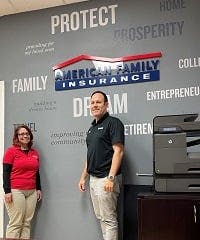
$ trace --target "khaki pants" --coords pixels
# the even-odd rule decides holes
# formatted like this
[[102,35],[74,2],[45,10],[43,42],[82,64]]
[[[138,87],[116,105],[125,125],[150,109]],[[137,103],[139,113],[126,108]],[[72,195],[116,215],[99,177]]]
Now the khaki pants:
[[22,190],[12,189],[12,202],[10,203],[5,203],[9,218],[9,222],[7,226],[6,234],[6,238],[26,239],[30,239],[30,223],[33,217],[35,211],[37,200],[37,194],[35,189],[31,190]]
[[114,191],[112,192],[106,192],[104,189],[104,183],[106,179],[107,178],[99,178],[91,176],[90,177],[90,192],[94,210],[96,216],[100,221],[102,231],[104,240],[118,240],[118,229],[117,208],[117,204],[119,193],[120,193],[121,179],[122,178],[118,177],[114,180]]

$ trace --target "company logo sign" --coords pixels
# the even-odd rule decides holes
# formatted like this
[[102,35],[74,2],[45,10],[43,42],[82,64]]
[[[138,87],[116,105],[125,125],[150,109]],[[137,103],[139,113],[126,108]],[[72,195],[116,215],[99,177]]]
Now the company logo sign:
[[[57,91],[78,89],[108,86],[130,84],[144,82],[156,81],[160,80],[160,72],[159,68],[160,64],[160,57],[162,56],[161,52],[154,52],[145,54],[135,55],[118,58],[109,58],[99,57],[87,55],[81,55],[74,58],[68,60],[53,67],[55,74],[55,90]],[[73,64],[73,68],[69,67]],[[80,68],[80,63],[82,64]]]

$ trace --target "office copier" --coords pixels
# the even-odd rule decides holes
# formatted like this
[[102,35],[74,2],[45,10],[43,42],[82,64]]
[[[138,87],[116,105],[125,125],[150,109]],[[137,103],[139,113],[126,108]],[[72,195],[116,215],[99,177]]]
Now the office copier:
[[158,116],[153,119],[153,149],[154,179],[154,187],[156,192],[191,192],[200,192],[200,139],[198,138],[200,135],[200,121],[197,122],[198,114],[184,114],[180,115],[176,115]]

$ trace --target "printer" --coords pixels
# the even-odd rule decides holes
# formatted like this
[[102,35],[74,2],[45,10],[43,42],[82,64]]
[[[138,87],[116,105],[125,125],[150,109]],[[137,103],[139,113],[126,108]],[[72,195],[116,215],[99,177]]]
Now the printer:
[[[178,115],[156,116],[153,120],[153,151],[154,187],[156,192],[196,192],[200,192],[200,150],[198,149],[200,142],[200,138],[198,138],[200,135],[200,121],[197,122],[198,114],[181,114],[183,115]],[[190,151],[193,149],[195,151]]]

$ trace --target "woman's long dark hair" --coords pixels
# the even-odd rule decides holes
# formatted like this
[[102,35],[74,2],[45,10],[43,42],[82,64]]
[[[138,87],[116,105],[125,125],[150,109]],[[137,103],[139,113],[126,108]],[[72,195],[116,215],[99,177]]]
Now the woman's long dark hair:
[[25,128],[28,132],[30,136],[30,142],[28,144],[28,148],[30,149],[33,143],[33,135],[30,129],[27,125],[22,125],[18,126],[14,131],[13,140],[13,145],[17,146],[21,146],[19,142],[18,135],[18,133],[21,128]]

